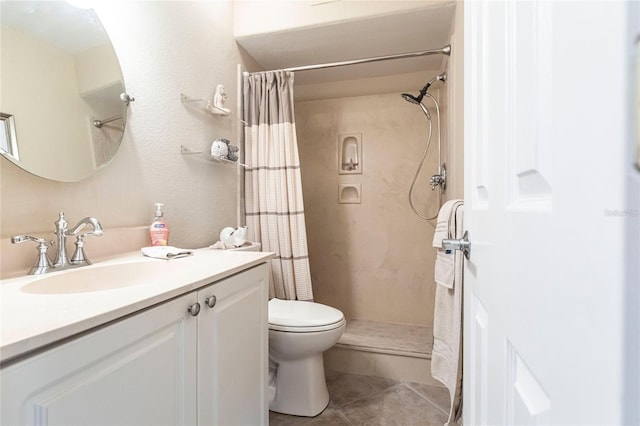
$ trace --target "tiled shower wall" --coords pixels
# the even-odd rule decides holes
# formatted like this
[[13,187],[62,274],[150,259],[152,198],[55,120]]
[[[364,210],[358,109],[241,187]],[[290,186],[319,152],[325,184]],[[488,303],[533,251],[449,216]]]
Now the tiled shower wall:
[[[432,325],[435,289],[433,274],[435,250],[431,245],[435,223],[420,219],[411,211],[408,200],[409,187],[418,166],[428,135],[428,121],[419,107],[403,100],[398,93],[389,94],[302,102],[296,102],[296,121],[301,167],[312,278],[315,300],[340,309],[349,318],[412,324]],[[415,204],[424,214],[435,215],[438,209],[437,200],[428,183],[430,176],[436,172],[437,131],[434,110],[430,107],[433,118],[433,136],[427,163],[420,175],[415,191]],[[338,175],[338,135],[348,133],[362,133],[363,171],[362,175]],[[339,183],[360,183],[362,188],[362,204],[338,204],[338,187]],[[444,127],[446,111],[442,109]]]

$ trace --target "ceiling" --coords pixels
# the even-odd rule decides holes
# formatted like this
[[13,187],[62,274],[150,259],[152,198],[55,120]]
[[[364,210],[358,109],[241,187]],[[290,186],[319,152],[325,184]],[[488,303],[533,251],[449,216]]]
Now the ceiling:
[[[441,48],[449,43],[455,7],[453,1],[435,4],[429,3],[428,7],[363,18],[259,34],[236,37],[237,41],[264,70],[271,70],[306,65],[326,63],[428,50]],[[327,69],[296,72],[296,92],[314,87],[309,99],[322,98],[322,87],[329,88],[333,87],[348,91],[344,96],[395,92],[399,90],[419,90],[427,80],[443,70],[446,64],[446,57],[442,55],[433,55],[416,58],[391,60],[360,65],[344,66]]]
[[[421,7],[350,19],[340,19],[303,26],[238,36],[236,40],[258,64],[258,68],[251,71],[276,69],[406,53],[441,48],[449,43],[455,6],[455,2],[446,0],[430,1],[417,2]],[[393,60],[296,73],[296,99],[300,100],[406,91],[417,91],[430,79],[446,67],[446,57],[441,54],[416,58]],[[106,35],[93,11],[77,8],[64,1],[0,1],[2,24],[32,34],[74,55],[90,47],[108,43]],[[64,33],[57,30],[60,26],[68,30]],[[327,1],[313,5],[322,7]]]
[[82,9],[71,5],[65,1],[0,1],[0,24],[31,35],[56,47],[72,55],[80,53],[90,48],[111,43],[94,11],[89,9]]

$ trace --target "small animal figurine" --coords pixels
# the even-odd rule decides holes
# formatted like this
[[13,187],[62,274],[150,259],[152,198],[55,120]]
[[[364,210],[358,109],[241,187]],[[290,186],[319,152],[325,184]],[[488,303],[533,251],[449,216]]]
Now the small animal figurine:
[[226,102],[227,98],[226,92],[224,87],[222,84],[218,84],[215,92],[213,104],[213,108],[210,109],[212,113],[217,114],[227,115],[230,113],[230,109],[225,107],[224,104]]
[[238,146],[228,145],[228,152],[227,159],[231,161],[238,161],[239,157],[238,157],[237,153],[239,150]]

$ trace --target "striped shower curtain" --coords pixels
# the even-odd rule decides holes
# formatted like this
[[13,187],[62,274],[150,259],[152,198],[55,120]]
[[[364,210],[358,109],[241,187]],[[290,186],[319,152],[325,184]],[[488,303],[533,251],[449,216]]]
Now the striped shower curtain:
[[249,237],[262,244],[262,250],[275,252],[278,256],[271,261],[270,297],[292,300],[313,300],[307,244],[299,160],[294,115],[293,86],[293,73],[280,71],[244,75],[244,119],[247,123],[245,130],[245,160],[249,167],[245,170],[245,206]]

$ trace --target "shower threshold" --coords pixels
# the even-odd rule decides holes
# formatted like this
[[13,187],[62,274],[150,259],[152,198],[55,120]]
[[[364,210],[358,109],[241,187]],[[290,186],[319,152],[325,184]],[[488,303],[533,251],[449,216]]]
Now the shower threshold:
[[382,322],[357,319],[347,320],[346,328],[336,347],[345,349],[418,358],[430,359],[433,345],[433,336],[432,327]]

